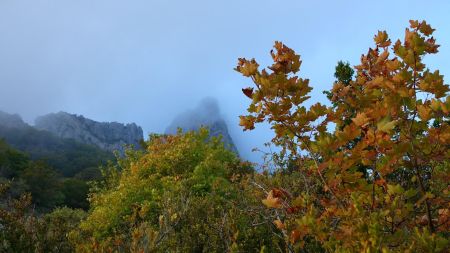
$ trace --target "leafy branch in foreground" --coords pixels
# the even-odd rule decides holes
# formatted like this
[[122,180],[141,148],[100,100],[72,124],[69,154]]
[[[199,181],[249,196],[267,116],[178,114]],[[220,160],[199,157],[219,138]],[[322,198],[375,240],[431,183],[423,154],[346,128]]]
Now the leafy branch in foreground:
[[[254,130],[255,124],[267,121],[275,132],[273,143],[281,147],[282,153],[290,155],[297,168],[313,179],[317,179],[321,186],[319,192],[304,191],[300,196],[290,197],[286,194],[275,194],[277,189],[270,191],[263,202],[269,208],[277,209],[286,214],[278,226],[289,229],[288,240],[299,248],[303,247],[305,238],[312,237],[326,249],[332,251],[443,251],[448,247],[449,209],[450,126],[449,122],[450,104],[449,87],[444,81],[438,70],[432,71],[423,63],[424,56],[438,52],[438,46],[432,36],[434,30],[424,21],[410,21],[410,27],[405,30],[405,40],[392,43],[385,31],[380,31],[374,36],[375,46],[362,56],[360,65],[355,66],[356,78],[352,78],[352,71],[337,73],[338,79],[327,94],[333,106],[327,106],[317,103],[307,108],[304,104],[310,91],[309,80],[298,76],[301,64],[300,56],[280,42],[276,42],[271,55],[274,63],[266,69],[259,70],[259,65],[255,60],[239,59],[236,71],[251,79],[254,86],[243,89],[244,94],[251,99],[247,115],[241,116],[240,125],[246,130]],[[339,79],[339,75],[348,77]]]

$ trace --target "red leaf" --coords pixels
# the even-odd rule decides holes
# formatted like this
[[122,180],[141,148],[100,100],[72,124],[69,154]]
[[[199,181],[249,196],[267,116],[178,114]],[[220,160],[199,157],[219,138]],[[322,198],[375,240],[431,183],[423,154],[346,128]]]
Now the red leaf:
[[251,87],[247,88],[243,88],[242,91],[247,97],[252,98],[253,92],[253,88],[249,88]]

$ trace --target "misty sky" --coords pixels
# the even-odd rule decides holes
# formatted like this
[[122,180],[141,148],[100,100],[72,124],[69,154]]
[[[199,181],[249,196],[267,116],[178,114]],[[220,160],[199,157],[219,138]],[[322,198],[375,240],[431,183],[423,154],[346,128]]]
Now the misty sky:
[[270,140],[272,135],[266,126],[251,132],[242,132],[238,125],[238,115],[244,113],[248,102],[240,89],[251,84],[233,70],[238,57],[256,58],[264,66],[270,63],[269,52],[275,40],[280,40],[301,54],[303,63],[300,76],[310,78],[314,88],[313,101],[324,100],[322,91],[332,86],[335,63],[343,59],[354,65],[358,64],[360,55],[373,45],[373,36],[377,30],[387,30],[392,39],[402,38],[409,19],[425,19],[436,29],[435,36],[440,47],[440,53],[425,59],[431,68],[439,68],[448,84],[450,73],[450,1],[333,1],[205,0],[201,1],[141,0],[52,0],[0,0],[0,110],[21,114],[26,121],[32,123],[36,116],[51,112],[64,111],[83,115],[98,121],[136,122],[146,132],[163,132],[177,114],[193,107],[205,97],[216,97],[229,126],[231,133],[243,157],[257,160],[257,154],[249,154],[252,148]]

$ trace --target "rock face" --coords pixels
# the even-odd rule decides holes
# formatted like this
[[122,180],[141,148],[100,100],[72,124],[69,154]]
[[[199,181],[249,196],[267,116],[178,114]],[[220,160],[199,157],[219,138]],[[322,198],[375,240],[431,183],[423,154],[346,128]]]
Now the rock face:
[[211,98],[205,98],[194,110],[189,110],[177,116],[166,130],[165,133],[168,134],[175,134],[180,127],[184,131],[194,131],[198,130],[201,126],[209,128],[211,136],[217,136],[221,135],[223,141],[228,148],[237,154],[239,153],[229,133],[228,128],[226,123],[222,117],[220,111],[217,101]]
[[5,112],[1,111],[0,112],[0,126],[2,126],[10,128],[20,128],[29,127],[29,125],[24,122],[20,116],[21,115],[15,114],[9,114]]
[[97,146],[104,150],[111,151],[118,150],[122,155],[124,152],[124,145],[134,145],[134,147],[139,147],[139,141],[143,139],[143,132],[142,128],[133,123],[129,124],[123,124],[115,122],[97,122],[79,115],[70,114],[65,112],[61,112],[57,113],[53,113],[38,117],[35,121],[35,126],[37,129],[49,131],[59,137],[73,139],[79,142]]

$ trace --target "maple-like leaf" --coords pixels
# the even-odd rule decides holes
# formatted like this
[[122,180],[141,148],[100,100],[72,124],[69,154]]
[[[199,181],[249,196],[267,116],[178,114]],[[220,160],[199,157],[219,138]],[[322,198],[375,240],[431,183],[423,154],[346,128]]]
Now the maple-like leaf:
[[425,105],[418,105],[417,108],[419,116],[423,121],[427,121],[431,118],[431,114],[432,110],[431,108]]
[[386,31],[378,31],[377,35],[374,36],[374,40],[376,44],[380,47],[388,47],[391,43],[391,42],[388,38]]
[[271,190],[265,200],[264,198],[262,201],[263,204],[270,208],[281,208],[282,206],[282,201],[279,197],[275,197],[274,195],[274,191],[272,190]]

